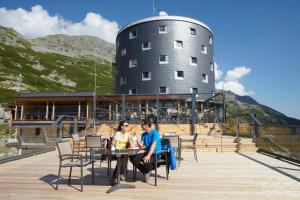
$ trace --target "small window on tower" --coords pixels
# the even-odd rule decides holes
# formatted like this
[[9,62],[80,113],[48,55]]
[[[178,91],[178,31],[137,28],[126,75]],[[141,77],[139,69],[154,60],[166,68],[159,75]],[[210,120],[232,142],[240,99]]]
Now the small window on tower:
[[120,85],[125,85],[126,83],[126,76],[121,76],[120,79]]
[[208,75],[206,74],[202,74],[202,82],[207,83],[208,83]]
[[196,29],[192,28],[190,28],[190,34],[194,36],[195,34],[196,36]]
[[198,88],[191,88],[190,91],[192,93],[197,94],[198,92]]
[[192,65],[196,66],[197,64],[197,58],[195,57],[190,57],[190,65]]
[[121,54],[122,58],[124,56],[126,56],[126,49],[125,48],[121,50]]
[[151,42],[143,42],[142,46],[142,50],[150,50],[151,48]]
[[137,90],[135,89],[130,89],[129,92],[129,94],[137,94]]
[[129,34],[129,39],[133,39],[137,37],[137,32],[135,29],[134,31],[130,31]]
[[175,40],[174,43],[174,48],[181,49],[179,48],[183,48],[183,41],[177,40]]
[[183,80],[184,78],[184,71],[175,71],[175,79],[179,80]]
[[201,45],[201,53],[206,54],[207,54],[207,47],[205,45]]
[[210,70],[213,71],[214,71],[214,64],[212,63],[210,63]]
[[137,59],[132,59],[130,60],[129,61],[129,68],[137,67]]
[[160,34],[167,33],[168,32],[167,27],[166,25],[159,25],[159,32]]
[[209,42],[212,46],[213,43],[213,40],[211,36],[209,36]]
[[159,64],[168,64],[168,56],[166,55],[160,55],[159,58]]
[[151,72],[143,72],[142,75],[142,80],[145,81],[151,80]]
[[159,89],[159,93],[162,94],[167,94],[168,92],[168,88],[166,87],[160,87]]

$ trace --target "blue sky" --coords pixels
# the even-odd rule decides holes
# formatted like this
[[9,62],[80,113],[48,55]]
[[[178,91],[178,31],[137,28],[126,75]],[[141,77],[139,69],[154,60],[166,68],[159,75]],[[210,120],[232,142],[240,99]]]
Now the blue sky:
[[[237,80],[239,84],[243,86],[245,92],[251,94],[258,101],[290,116],[300,119],[300,109],[298,105],[300,98],[300,90],[298,89],[300,85],[300,24],[300,1],[296,0],[194,0],[155,0],[156,9],[166,11],[170,15],[175,15],[191,17],[199,20],[207,24],[213,31],[215,38],[214,42],[215,48],[215,60],[223,74],[219,80],[229,80],[230,74],[237,72],[242,72]],[[87,13],[92,12],[100,15],[107,20],[110,25],[115,25],[119,28],[128,23],[141,18],[152,16],[152,0],[58,0],[38,1],[0,0],[0,8],[4,7],[8,10],[13,10],[19,8],[23,8],[29,12],[32,6],[39,5],[48,12],[49,16],[59,16],[70,23],[77,23],[83,21],[86,17]],[[0,19],[0,24],[4,23],[3,15]]]

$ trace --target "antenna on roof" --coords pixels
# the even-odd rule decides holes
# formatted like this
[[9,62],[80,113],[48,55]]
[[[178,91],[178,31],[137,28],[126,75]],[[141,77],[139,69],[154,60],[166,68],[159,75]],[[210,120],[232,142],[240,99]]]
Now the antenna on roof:
[[152,10],[153,14],[152,12],[153,16],[155,16],[155,0],[152,0]]

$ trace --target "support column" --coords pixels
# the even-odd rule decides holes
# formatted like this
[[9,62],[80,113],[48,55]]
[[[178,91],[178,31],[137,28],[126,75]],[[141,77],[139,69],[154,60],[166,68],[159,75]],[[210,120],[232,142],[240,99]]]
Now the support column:
[[48,120],[49,110],[49,103],[47,102],[46,106],[46,110],[45,119]]
[[109,121],[113,120],[112,119],[112,114],[111,116],[112,108],[112,104],[110,100],[109,103]]
[[52,109],[52,113],[51,120],[55,120],[55,102],[53,102]]
[[116,121],[119,121],[119,117],[118,106],[118,102],[116,102],[115,107],[115,113]]
[[89,109],[88,102],[87,100],[86,113],[86,118],[89,119]]
[[80,119],[81,115],[80,117],[81,113],[81,101],[79,101],[78,104],[78,117],[77,117],[80,121]]
[[148,117],[148,100],[146,100],[146,114]]
[[22,103],[21,110],[21,114],[20,119],[23,120],[24,106]]
[[18,110],[18,106],[15,106],[15,120],[17,120]]

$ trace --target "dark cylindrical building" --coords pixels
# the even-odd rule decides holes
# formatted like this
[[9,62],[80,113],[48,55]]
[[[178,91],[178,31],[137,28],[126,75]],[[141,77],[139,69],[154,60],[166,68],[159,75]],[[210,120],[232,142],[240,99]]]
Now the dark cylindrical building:
[[163,94],[168,93],[173,94],[197,92],[198,93],[210,93],[215,91],[214,65],[213,54],[213,36],[209,27],[203,23],[197,20],[189,18],[176,16],[156,16],[136,21],[125,26],[119,31],[116,41],[116,72],[115,76],[116,84],[116,94]]

